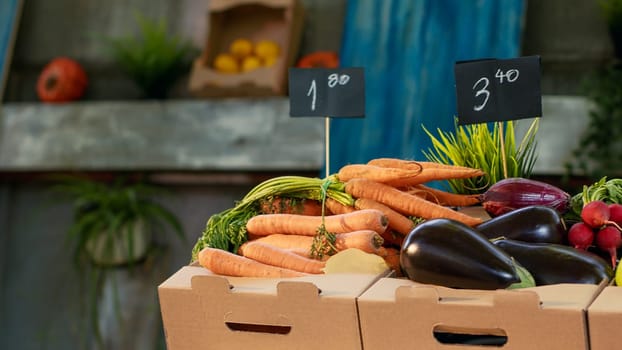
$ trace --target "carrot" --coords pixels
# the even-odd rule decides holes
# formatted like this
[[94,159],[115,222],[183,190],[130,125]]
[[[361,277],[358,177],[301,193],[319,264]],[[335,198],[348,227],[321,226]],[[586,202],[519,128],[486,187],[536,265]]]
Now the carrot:
[[481,170],[475,168],[464,166],[457,165],[447,164],[437,162],[423,161],[419,161],[421,162],[417,162],[422,166],[423,169],[446,169],[453,170]]
[[[313,259],[313,260],[325,262],[330,256],[328,255],[324,255],[321,257],[312,257],[310,250],[311,249],[299,248],[288,248],[290,249],[281,248],[303,257]],[[307,236],[302,236],[305,237]]]
[[383,258],[387,256],[388,252],[387,248],[383,246],[378,248],[375,254],[376,254]]
[[357,209],[351,206],[345,205],[336,200],[332,198],[326,198],[325,203],[326,208],[332,215],[337,214],[344,214],[352,212],[356,210]]
[[376,209],[382,211],[388,219],[388,229],[393,230],[404,236],[408,234],[415,226],[414,222],[404,215],[383,204],[376,201],[372,199],[366,198],[357,198],[355,201],[355,207],[360,210],[361,209]]
[[260,242],[284,249],[293,250],[306,250],[309,254],[313,240],[313,236],[307,236],[291,234],[272,234],[270,235],[262,236],[254,240]]
[[205,247],[199,251],[198,258],[200,265],[219,275],[243,277],[263,277],[280,278],[306,276],[307,274],[288,269],[269,265],[223,250],[209,247]]
[[403,191],[389,185],[376,182],[362,178],[358,178],[346,182],[345,191],[354,197],[361,198],[367,198],[375,200],[388,206],[402,214],[426,219],[441,218],[447,218],[462,222],[470,226],[474,226],[481,223],[483,219],[470,216],[426,200]]
[[407,192],[444,206],[454,206],[459,207],[475,205],[481,202],[479,195],[475,194],[470,195],[453,193],[437,189],[420,184],[421,185],[416,185],[406,190]]
[[485,175],[485,173],[478,169],[467,168],[461,169],[425,168],[421,170],[419,175],[407,178],[397,180],[393,179],[382,182],[397,187],[403,187],[427,183],[427,182],[444,180],[459,179],[463,179]]
[[[382,245],[384,241],[382,237],[376,231],[370,230],[358,230],[356,231],[335,234],[335,247],[338,251],[350,248],[357,248],[370,253],[375,253]],[[285,234],[273,234],[256,239],[255,241],[271,245],[283,249],[307,252],[306,256],[311,256],[311,247],[313,243],[313,237],[308,236]]]
[[357,248],[368,253],[376,253],[377,251],[382,245],[384,241],[380,234],[373,230],[359,230],[346,233],[336,234],[336,238],[335,245],[338,251],[344,250],[350,248]]
[[417,170],[396,168],[389,168],[366,164],[349,164],[340,168],[337,174],[338,181],[346,182],[351,179],[361,177],[371,179],[380,182],[399,181],[417,176],[421,171],[421,169]]
[[310,274],[319,274],[324,272],[322,270],[326,264],[324,262],[299,255],[284,249],[258,241],[248,241],[242,245],[239,249],[240,254],[248,258],[270,265]]
[[395,187],[402,187],[410,185],[421,184],[432,181],[469,178],[483,175],[485,174],[482,170],[473,168],[447,165],[438,165],[438,163],[426,162],[426,167],[421,166],[419,162],[413,162],[408,164],[403,164],[402,167],[388,167],[378,166],[371,164],[352,164],[341,167],[336,177],[342,182],[346,182],[354,178],[366,178],[377,182],[390,184]]
[[400,258],[400,251],[395,248],[385,248],[385,250],[382,255],[381,255],[389,267],[394,271],[395,275],[394,277],[402,277],[403,275],[401,271]]
[[366,164],[373,165],[383,167],[398,168],[414,170],[419,170],[435,168],[448,169],[461,169],[465,170],[470,169],[474,169],[469,167],[456,165],[446,164],[435,162],[425,161],[407,160],[396,158],[376,158],[371,160]]
[[[259,200],[259,208],[261,213],[266,214],[282,213],[308,215],[321,215],[322,209],[320,201],[305,198],[283,197],[271,197],[269,198],[264,198]],[[333,201],[338,202],[333,199]]]
[[350,213],[325,216],[310,216],[294,214],[262,214],[251,217],[246,224],[247,233],[258,236],[276,234],[294,234],[310,236],[315,236],[323,224],[326,231],[332,233],[342,233],[365,229],[373,230],[380,233],[386,229],[388,224],[388,219],[381,211],[373,209],[357,210]]
[[405,238],[405,236],[396,231],[392,229],[388,228],[386,231],[381,234],[381,236],[384,240],[384,242],[383,246],[386,247],[393,246],[400,247],[402,244]]

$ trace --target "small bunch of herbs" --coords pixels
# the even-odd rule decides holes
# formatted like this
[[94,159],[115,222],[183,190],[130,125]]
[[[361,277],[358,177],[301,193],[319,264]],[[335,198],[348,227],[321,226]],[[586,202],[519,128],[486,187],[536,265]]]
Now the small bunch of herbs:
[[170,35],[166,21],[149,19],[137,13],[135,17],[140,30],[140,36],[128,36],[108,39],[107,42],[112,56],[121,69],[141,88],[147,98],[161,99],[166,97],[170,89],[179,77],[189,69],[190,63],[190,57],[196,50],[188,43],[176,36]]
[[453,192],[463,194],[476,194],[485,192],[491,185],[504,178],[515,177],[530,178],[536,158],[536,148],[537,144],[535,138],[539,125],[539,118],[534,118],[530,126],[518,144],[516,142],[514,121],[461,125],[455,124],[455,132],[447,132],[437,129],[438,137],[434,136],[430,131],[422,127],[431,140],[433,147],[423,152],[427,160],[445,164],[457,165],[480,169],[485,172],[486,176],[464,179],[452,179],[447,182]]

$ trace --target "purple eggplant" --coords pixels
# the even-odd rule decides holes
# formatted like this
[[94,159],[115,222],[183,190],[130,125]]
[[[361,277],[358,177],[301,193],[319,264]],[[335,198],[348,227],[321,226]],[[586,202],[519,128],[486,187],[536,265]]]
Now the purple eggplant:
[[613,276],[613,270],[610,264],[599,256],[586,251],[565,245],[542,243],[532,243],[506,239],[496,239],[491,242],[517,260],[519,264],[528,270],[535,280],[536,285],[546,285],[564,283],[591,284],[598,284],[604,281],[609,281]]
[[502,237],[521,241],[538,243],[553,243],[560,244],[564,242],[567,228],[561,215],[555,210],[549,207],[543,206],[526,206],[490,219],[475,227],[476,230],[484,234],[487,238],[492,239]]
[[508,288],[511,284],[521,282],[515,263],[509,255],[495,245],[481,233],[466,225],[454,220],[442,218],[428,220],[416,226],[405,238],[400,251],[400,265],[406,277],[417,282],[456,288],[494,290]]

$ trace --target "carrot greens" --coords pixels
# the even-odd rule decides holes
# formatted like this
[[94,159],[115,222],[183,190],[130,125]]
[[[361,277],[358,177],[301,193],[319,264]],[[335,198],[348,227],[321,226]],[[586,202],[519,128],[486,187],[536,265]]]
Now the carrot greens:
[[276,196],[285,196],[323,201],[327,198],[331,198],[345,205],[352,206],[355,200],[344,191],[344,184],[332,176],[325,179],[297,176],[281,176],[266,180],[253,188],[239,201],[232,207],[211,216],[208,220],[205,228],[192,250],[192,262],[197,260],[199,251],[205,247],[217,248],[235,253],[242,244],[247,241],[246,223],[252,217],[259,214],[259,201]]

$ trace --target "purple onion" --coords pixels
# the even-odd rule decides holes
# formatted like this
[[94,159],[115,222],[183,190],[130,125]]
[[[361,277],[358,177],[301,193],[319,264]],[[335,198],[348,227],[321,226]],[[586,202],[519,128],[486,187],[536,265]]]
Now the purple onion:
[[522,178],[508,178],[499,181],[491,186],[487,191],[480,196],[483,207],[488,214],[493,217],[521,208],[534,205],[545,206],[555,209],[558,213],[562,214],[568,209],[571,196],[566,192],[555,186],[539,181]]

